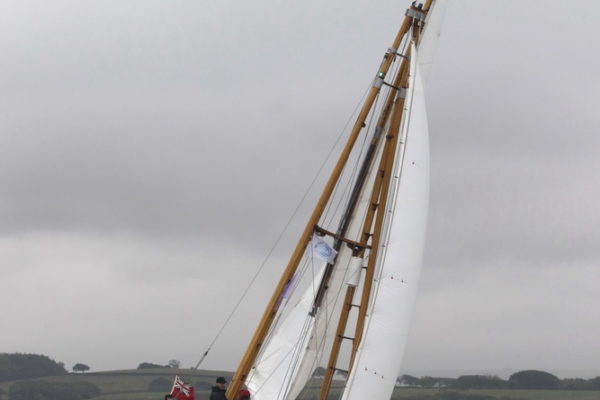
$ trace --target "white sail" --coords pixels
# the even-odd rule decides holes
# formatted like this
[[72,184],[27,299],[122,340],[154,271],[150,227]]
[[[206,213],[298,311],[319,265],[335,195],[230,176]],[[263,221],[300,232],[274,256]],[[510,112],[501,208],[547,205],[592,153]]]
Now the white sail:
[[[301,392],[317,365],[324,349],[330,349],[334,338],[342,307],[347,283],[349,279],[349,274],[353,274],[353,269],[349,267],[352,261],[352,250],[343,245],[338,256],[338,262],[329,281],[328,289],[325,293],[323,302],[317,315],[313,333],[310,340],[296,378],[286,399],[293,400]],[[349,225],[345,236],[356,241],[360,241],[361,230],[365,213],[370,206],[370,190],[364,190],[373,187],[378,170],[376,161],[370,167],[365,184],[359,196],[355,214]],[[384,140],[380,140],[374,160],[380,160],[383,150]]]
[[[414,43],[410,43],[411,51],[407,92],[400,127],[398,144],[385,208],[376,212],[384,214],[375,268],[375,276],[368,303],[359,307],[366,307],[367,313],[359,345],[342,396],[343,400],[389,399],[399,373],[419,278],[424,244],[428,204],[429,170],[428,136],[423,85],[431,66],[447,0],[434,0],[421,33],[418,55]],[[354,250],[342,244],[339,250],[316,315],[311,316],[315,294],[323,273],[321,269],[296,306],[284,317],[280,311],[245,382],[255,400],[296,400],[316,367],[328,357],[336,334],[348,285],[365,287],[358,275],[362,269],[362,259],[354,256]],[[377,175],[385,140],[380,140],[355,207],[344,234],[344,238],[358,242],[362,239],[363,226],[367,210],[371,207],[371,195]],[[356,310],[352,309],[350,319],[357,319]],[[386,127],[380,132],[386,133],[390,123],[389,118]],[[368,247],[366,253],[357,255],[370,257]],[[334,366],[343,365],[339,359]],[[410,40],[410,32],[403,40]]]
[[433,4],[426,17],[424,30],[419,41],[419,67],[423,84],[426,84],[433,62],[434,56],[441,30],[447,4],[447,0],[434,0]]
[[246,384],[252,394],[253,400],[275,400],[284,398],[293,379],[297,372],[297,359],[303,357],[314,323],[314,318],[309,315],[315,295],[314,287],[318,286],[323,274],[324,268],[326,264],[322,264],[313,281],[312,286],[308,288],[300,300],[277,328],[275,333],[264,348],[258,359]]
[[343,394],[342,400],[390,399],[399,372],[420,273],[424,245],[428,203],[429,181],[429,162],[428,135],[424,96],[416,50],[413,44],[410,69],[409,92],[406,99],[397,159],[389,195],[376,270],[376,281],[373,290],[361,342]]
[[[301,300],[287,316],[283,322],[277,326],[271,338],[264,346],[261,356],[257,361],[246,383],[255,400],[295,399],[303,389],[315,369],[324,349],[329,349],[333,340],[343,302],[348,275],[348,268],[352,259],[352,250],[343,245],[338,254],[335,267],[331,276],[318,313],[315,317],[308,316],[315,294],[312,286],[307,288]],[[355,216],[350,222],[347,230],[346,237],[359,241],[363,219],[370,202],[370,190],[362,190],[357,201]],[[372,188],[377,174],[377,162],[373,162],[363,188]],[[376,151],[375,160],[380,160],[383,148],[383,140],[381,140]],[[321,276],[314,281],[317,286]]]

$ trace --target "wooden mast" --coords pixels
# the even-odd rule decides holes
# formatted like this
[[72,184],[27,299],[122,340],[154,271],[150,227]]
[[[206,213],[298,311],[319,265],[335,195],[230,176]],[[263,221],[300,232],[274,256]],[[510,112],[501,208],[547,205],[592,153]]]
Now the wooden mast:
[[[375,272],[375,267],[380,239],[380,233],[383,225],[385,214],[384,210],[386,206],[391,176],[394,160],[394,155],[381,160],[381,170],[389,172],[383,178],[382,184],[377,203],[377,213],[374,226],[368,265],[366,270],[358,315],[353,342],[352,357],[351,355],[350,366],[352,365],[361,340],[370,296]],[[394,110],[390,129],[392,137],[390,141],[390,146],[395,149],[398,139],[398,133],[403,112],[404,98],[398,98],[394,105]],[[405,69],[406,78],[408,78],[408,69]],[[407,87],[405,81],[403,87]],[[378,199],[374,196],[373,201]],[[406,53],[409,55],[410,51]]]
[[[372,239],[370,256],[364,280],[363,290],[361,296],[358,316],[356,325],[350,362],[350,369],[354,362],[362,336],[367,312],[367,308],[371,292],[375,270],[375,266],[380,237],[379,235],[373,235]],[[380,211],[385,210],[385,202],[387,198],[390,177],[389,173],[385,178],[380,196],[380,202],[384,204],[379,204],[377,215],[375,222],[374,232],[380,232],[383,222],[385,213]],[[399,127],[402,116],[404,104],[404,99],[400,99],[395,103],[396,111],[392,118],[392,126],[389,131],[395,132]],[[418,43],[423,25],[417,18],[413,19],[412,42]],[[408,73],[409,67],[404,71],[407,75],[402,77],[402,87],[408,87]],[[393,167],[393,160],[386,160],[387,163],[386,170]],[[422,11],[422,9],[412,6],[411,9]],[[410,58],[410,47],[406,55]],[[398,135],[395,135],[394,140],[398,141]],[[430,0],[428,5],[431,6]],[[394,126],[398,123],[398,127]]]
[[[380,163],[379,172],[372,191],[371,200],[372,205],[364,220],[362,238],[360,243],[361,253],[366,248],[367,242],[371,239],[371,250],[362,292],[361,300],[358,305],[353,304],[354,295],[356,290],[356,286],[348,286],[346,292],[342,310],[320,392],[319,399],[324,400],[328,397],[342,342],[345,339],[352,340],[352,353],[347,373],[350,374],[362,335],[371,291],[382,224],[387,201],[387,196],[398,138],[405,100],[400,97],[396,97],[397,87],[408,88],[410,47],[394,80],[390,93],[378,122],[378,126],[385,127],[392,102],[394,107],[391,124]],[[349,315],[354,306],[360,307],[353,338],[344,336]],[[412,32],[412,41],[418,43],[423,26],[417,19],[411,18],[413,27]],[[427,12],[430,8],[433,0],[427,0],[424,9],[413,6],[409,9]],[[375,227],[372,226],[375,215],[376,216]]]
[[[237,393],[242,387],[257,357],[277,313],[280,299],[285,288],[293,277],[307,245],[315,228],[323,213],[342,172],[367,117],[380,90],[380,86],[374,85],[369,92],[357,119],[353,127],[348,140],[320,197],[313,211],[282,275],[269,301],[257,328],[233,377],[226,394],[227,399],[234,400]],[[377,76],[383,78],[387,73],[396,55],[389,52],[385,55],[378,72]],[[392,48],[397,49],[404,35],[411,25],[411,18],[405,18],[394,40]]]
[[[323,400],[328,396],[343,339],[355,339],[344,337],[347,321],[353,305],[352,303],[356,289],[354,286],[348,286],[345,296],[343,309],[338,324],[334,341],[323,380],[319,398]],[[371,197],[371,205],[364,221],[360,245],[362,249],[366,248],[368,240],[372,237],[372,222],[376,211],[381,209],[379,201],[383,178],[390,173],[383,169],[383,163],[379,168],[379,172],[373,186]],[[387,122],[397,91],[395,88],[403,84],[403,80],[407,77],[408,65],[407,59],[404,59],[400,68],[394,80],[393,86],[388,96],[387,103],[384,107],[377,126],[383,128]],[[395,147],[391,146],[391,141],[392,135],[397,135],[397,133],[391,133],[386,136],[386,141],[382,156],[382,161],[393,156]]]

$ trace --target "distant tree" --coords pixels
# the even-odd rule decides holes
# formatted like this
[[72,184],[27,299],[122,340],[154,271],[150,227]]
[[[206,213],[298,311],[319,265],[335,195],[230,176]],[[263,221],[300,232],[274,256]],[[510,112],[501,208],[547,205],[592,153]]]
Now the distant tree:
[[496,376],[474,375],[465,375],[457,378],[454,382],[452,386],[456,388],[463,389],[499,389],[508,387],[508,382],[503,380]]
[[560,380],[555,376],[545,371],[531,370],[526,370],[524,371],[520,371],[514,374],[509,377],[509,384],[511,388],[520,389],[556,389],[560,387]]
[[211,390],[213,385],[211,382],[203,381],[197,381],[194,385],[194,387],[198,390]]
[[512,397],[506,397],[498,398],[493,396],[482,394],[475,394],[453,391],[441,391],[431,395],[427,395],[416,397],[420,400],[512,400]]
[[168,365],[169,368],[178,369],[179,369],[180,365],[180,361],[175,359],[171,359],[173,360],[169,360]]
[[600,390],[600,376],[587,380],[585,386],[587,390]]
[[137,369],[149,369],[166,368],[166,366],[155,364],[147,362],[143,362],[138,365]]
[[438,385],[439,379],[437,378],[428,376],[424,376],[424,377],[419,378],[419,386],[426,388],[431,388],[436,387],[437,383]]
[[72,368],[73,371],[75,372],[79,372],[83,373],[91,369],[90,368],[88,365],[87,365],[80,363],[76,363]]
[[67,373],[63,364],[55,361],[44,355],[15,353],[0,353],[0,382],[5,381],[40,377],[62,375]]
[[399,377],[397,381],[400,386],[403,386],[416,387],[420,386],[420,382],[419,378],[409,375],[405,374],[400,377]]
[[148,386],[148,390],[151,392],[169,392],[172,386],[172,381],[163,377],[158,377],[151,381]]
[[580,378],[566,378],[561,380],[560,384],[560,388],[562,389],[571,390],[586,390],[588,381],[584,379]]
[[39,381],[23,381],[14,383],[9,387],[9,400],[85,400],[99,395],[101,391],[98,387],[88,382],[63,383]]

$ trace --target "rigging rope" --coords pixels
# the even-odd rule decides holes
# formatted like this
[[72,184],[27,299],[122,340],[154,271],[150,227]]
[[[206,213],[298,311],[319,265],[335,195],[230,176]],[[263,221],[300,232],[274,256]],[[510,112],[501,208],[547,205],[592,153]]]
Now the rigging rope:
[[347,128],[350,122],[365,98],[370,88],[367,88],[351,114],[345,124],[316,173],[314,177],[286,223],[284,227],[271,248],[248,284],[237,302],[201,357],[195,366],[191,370],[190,375],[193,375],[208,355],[210,351],[229,323],[248,293],[250,289],[264,268],[267,262],[289,227],[294,218],[316,182],[326,164]]

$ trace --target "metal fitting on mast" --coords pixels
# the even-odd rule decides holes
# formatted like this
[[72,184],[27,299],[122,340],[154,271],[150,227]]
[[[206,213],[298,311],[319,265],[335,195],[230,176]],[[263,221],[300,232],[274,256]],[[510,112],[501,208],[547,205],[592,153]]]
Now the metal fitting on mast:
[[385,73],[381,71],[379,71],[374,79],[372,86],[374,88],[380,89],[384,83]]
[[424,12],[414,8],[410,8],[406,11],[405,15],[418,21],[425,21],[426,14]]
[[407,88],[398,88],[397,91],[395,100],[401,99],[405,99],[407,96],[407,92],[408,92]]

